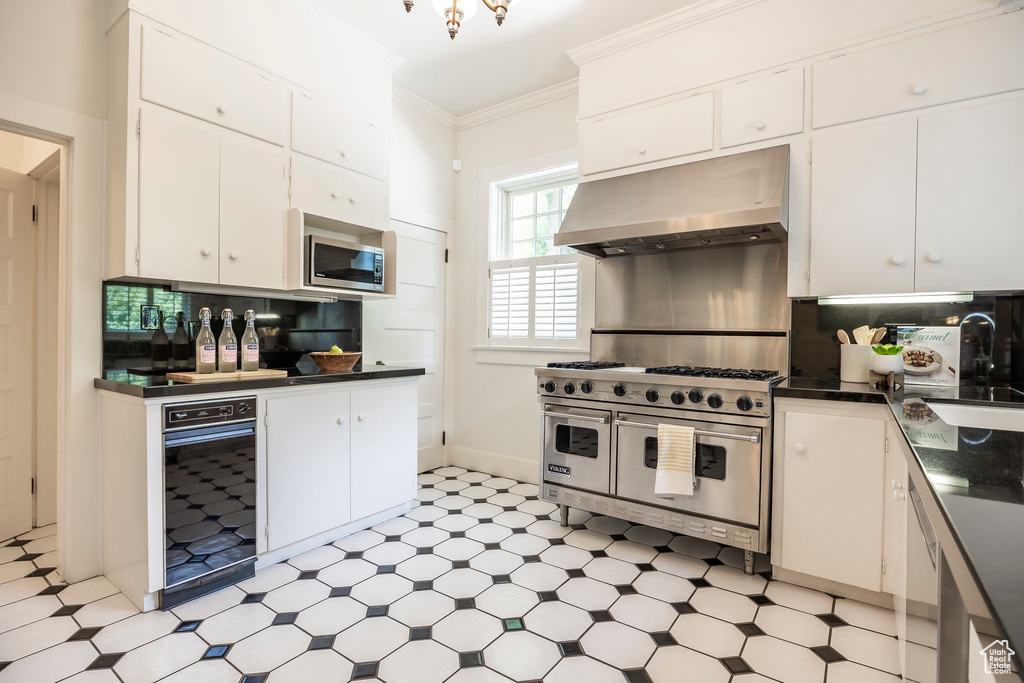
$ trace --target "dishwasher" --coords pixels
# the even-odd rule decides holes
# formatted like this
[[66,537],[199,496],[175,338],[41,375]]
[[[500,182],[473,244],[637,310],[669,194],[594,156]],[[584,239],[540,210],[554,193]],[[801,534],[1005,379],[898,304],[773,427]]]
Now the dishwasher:
[[256,547],[256,396],[246,396],[168,405],[163,410],[165,581],[161,596],[161,608],[165,610],[255,575]]

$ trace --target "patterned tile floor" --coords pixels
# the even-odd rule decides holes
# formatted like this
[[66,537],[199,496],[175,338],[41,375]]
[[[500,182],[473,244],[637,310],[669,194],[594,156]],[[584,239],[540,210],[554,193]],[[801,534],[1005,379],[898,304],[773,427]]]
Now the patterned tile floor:
[[37,529],[0,546],[0,683],[46,683],[63,680],[79,683],[141,683],[151,681],[221,683],[383,681],[387,683],[496,683],[543,681],[550,683],[627,683],[894,682],[899,680],[894,614],[889,611],[769,579],[766,558],[758,557],[758,575],[742,574],[742,554],[729,547],[573,510],[570,529],[559,527],[555,506],[537,499],[537,486],[449,466],[421,476],[417,507],[405,515],[259,571],[253,579],[164,612],[139,613],[103,576],[65,587],[53,571],[54,528]]

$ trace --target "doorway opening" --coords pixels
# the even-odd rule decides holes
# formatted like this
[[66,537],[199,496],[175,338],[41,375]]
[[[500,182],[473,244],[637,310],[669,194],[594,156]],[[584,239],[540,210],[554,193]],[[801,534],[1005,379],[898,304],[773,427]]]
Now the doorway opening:
[[58,567],[56,527],[58,512],[58,304],[62,145],[0,129],[0,539],[18,538],[29,542],[23,546],[27,553],[53,553],[53,560],[38,566]]

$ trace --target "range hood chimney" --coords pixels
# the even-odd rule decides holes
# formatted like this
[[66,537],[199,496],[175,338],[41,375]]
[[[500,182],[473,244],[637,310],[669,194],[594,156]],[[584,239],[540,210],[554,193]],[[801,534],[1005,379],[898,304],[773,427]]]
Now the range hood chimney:
[[672,251],[781,242],[787,240],[789,144],[606,179],[580,183],[559,231],[554,236],[554,245],[571,247],[598,257],[648,254]]

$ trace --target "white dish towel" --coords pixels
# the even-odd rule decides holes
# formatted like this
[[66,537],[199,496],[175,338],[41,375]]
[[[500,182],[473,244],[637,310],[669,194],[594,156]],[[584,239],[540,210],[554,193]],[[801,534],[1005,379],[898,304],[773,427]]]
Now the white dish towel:
[[694,464],[695,428],[675,425],[658,424],[658,456],[654,494],[659,497],[692,496],[694,492],[695,480]]

